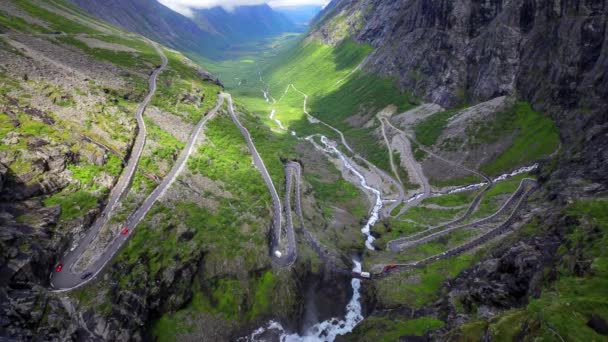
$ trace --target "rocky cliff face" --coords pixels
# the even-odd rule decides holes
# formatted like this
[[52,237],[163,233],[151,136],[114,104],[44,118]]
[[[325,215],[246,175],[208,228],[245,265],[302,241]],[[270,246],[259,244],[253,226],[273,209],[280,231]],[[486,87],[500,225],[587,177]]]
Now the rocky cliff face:
[[319,39],[330,44],[337,44],[345,38],[372,45],[376,50],[363,63],[367,71],[398,78],[401,87],[428,101],[449,107],[465,103],[472,104],[505,95],[514,95],[531,103],[535,110],[550,114],[559,126],[562,140],[561,165],[556,171],[553,179],[568,180],[555,185],[573,184],[582,178],[607,185],[608,163],[608,151],[604,148],[608,129],[608,115],[606,99],[608,95],[608,3],[603,0],[572,1],[550,0],[518,0],[512,1],[490,0],[431,0],[386,1],[372,0],[345,0],[332,2],[320,15],[309,39]]

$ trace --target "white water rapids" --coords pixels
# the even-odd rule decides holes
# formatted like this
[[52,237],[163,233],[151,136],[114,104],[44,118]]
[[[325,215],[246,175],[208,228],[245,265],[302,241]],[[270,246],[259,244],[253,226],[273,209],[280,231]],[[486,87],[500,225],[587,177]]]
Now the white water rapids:
[[275,118],[276,110],[274,109],[273,108],[269,116],[269,118],[272,120],[279,126],[281,130],[287,130],[279,119]]
[[371,234],[371,229],[379,219],[379,213],[383,206],[383,203],[380,191],[369,186],[365,178],[353,165],[343,153],[336,148],[336,143],[322,135],[320,135],[320,140],[324,147],[318,145],[314,140],[314,136],[307,137],[306,140],[310,142],[318,149],[326,153],[338,156],[347,170],[348,170],[359,179],[361,187],[374,194],[375,199],[375,203],[365,226],[360,230],[366,237],[365,245],[370,250],[375,250],[373,243],[375,239]]
[[[267,325],[256,330],[249,336],[239,339],[243,341],[253,342],[258,341],[266,341],[265,335],[269,334],[278,336],[281,342],[315,342],[319,341],[332,342],[338,336],[350,333],[364,319],[360,302],[360,294],[361,280],[357,278],[352,278],[351,283],[353,294],[346,308],[346,314],[344,319],[332,318],[318,323],[306,329],[303,335],[287,332],[280,322],[272,320]],[[371,229],[379,219],[379,213],[383,206],[383,202],[380,191],[369,186],[363,174],[357,170],[345,155],[337,148],[335,143],[323,135],[319,135],[322,146],[316,143],[313,135],[306,138],[315,148],[329,155],[337,156],[342,162],[345,169],[350,171],[359,181],[361,187],[372,193],[375,201],[368,220],[361,231],[366,237],[365,244],[368,249],[374,250],[373,243],[375,239],[371,233]],[[279,119],[275,118],[276,110],[272,109],[269,118],[273,121],[283,130],[287,130]],[[353,260],[354,266],[352,272],[357,273],[362,273],[361,261]],[[266,102],[270,103],[271,97],[267,91],[262,90]],[[304,109],[306,113],[306,101],[305,97],[304,104]],[[292,135],[296,136],[296,132],[292,131]],[[289,86],[285,92],[287,93]]]
[[[344,319],[332,318],[318,323],[308,328],[302,335],[287,332],[279,322],[271,321],[265,326],[258,329],[249,336],[240,340],[249,342],[260,341],[265,341],[264,336],[269,333],[278,335],[281,342],[315,342],[319,341],[330,342],[334,341],[336,337],[342,335],[352,332],[355,327],[364,319],[360,302],[360,294],[361,280],[357,278],[352,278],[351,283],[353,291],[353,295],[346,308],[346,315]],[[366,181],[364,176],[355,168],[345,155],[336,148],[336,143],[322,135],[318,135],[323,146],[321,146],[314,140],[314,136],[307,137],[306,140],[313,144],[319,150],[325,153],[339,157],[345,168],[359,179],[361,187],[371,192],[375,198],[375,203],[371,211],[370,216],[365,225],[360,231],[366,236],[365,246],[371,250],[375,250],[372,244],[375,239],[371,234],[371,229],[379,219],[379,213],[383,206],[383,203],[380,191],[369,186]],[[354,266],[353,273],[361,273],[362,270],[360,261],[353,260]]]
[[[288,333],[280,323],[275,321],[268,322],[266,326],[260,328],[255,331],[249,336],[240,339],[240,341],[254,342],[255,341],[267,341],[263,335],[270,333],[279,336],[279,341],[284,342],[312,342],[325,341],[329,342],[334,341],[337,336],[343,335],[349,333],[364,319],[360,302],[360,294],[361,280],[354,277],[351,281],[351,285],[353,289],[353,295],[347,306],[347,312],[344,319],[332,318],[318,323],[307,329],[303,335],[295,333]],[[353,272],[360,273],[362,269],[359,261],[353,260],[354,264]]]
[[[494,183],[499,182],[518,175],[529,172],[533,171],[539,167],[538,163],[530,166],[521,168],[514,171],[510,173],[504,174],[497,177],[492,180]],[[477,189],[487,185],[487,181],[479,183],[453,189],[447,192],[447,194],[451,194],[468,191]],[[445,195],[445,193],[437,193],[432,195],[435,197],[438,196]]]

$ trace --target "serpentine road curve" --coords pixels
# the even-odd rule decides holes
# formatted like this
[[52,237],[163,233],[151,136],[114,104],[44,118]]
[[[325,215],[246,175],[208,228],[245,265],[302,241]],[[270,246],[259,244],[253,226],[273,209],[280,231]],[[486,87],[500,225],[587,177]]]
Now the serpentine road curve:
[[[57,289],[71,289],[81,285],[86,282],[81,279],[81,275],[72,274],[72,268],[88,248],[90,244],[94,241],[102,227],[108,222],[112,214],[123,197],[127,193],[137,168],[146,140],[147,131],[143,117],[143,113],[157,90],[157,79],[160,73],[166,68],[168,61],[161,49],[155,43],[148,41],[154,48],[161,58],[162,62],[160,66],[153,71],[148,80],[149,90],[145,98],[140,104],[135,112],[138,128],[138,133],[132,148],[128,162],[119,179],[113,188],[104,209],[101,214],[90,228],[87,233],[78,243],[77,247],[64,256],[62,262],[64,266],[63,272],[51,273],[51,286]],[[108,258],[105,254],[101,259]],[[89,281],[93,276],[88,278]]]
[[[226,93],[220,94],[227,99],[228,105],[228,111],[232,120],[240,131],[245,140],[252,155],[254,165],[260,173],[271,195],[273,203],[273,232],[271,246],[273,263],[281,267],[286,267],[292,265],[295,261],[297,257],[297,252],[295,238],[295,234],[293,231],[293,224],[291,218],[290,195],[292,172],[293,167],[288,164],[285,171],[287,176],[286,185],[287,189],[286,196],[287,207],[283,208],[278,193],[263,161],[254,143],[248,130],[240,121],[234,110],[232,97]],[[285,210],[287,217],[287,245],[285,251],[281,251],[282,223],[282,215]]]
[[[125,222],[125,226],[129,228],[129,233],[125,235],[117,235],[102,255],[89,268],[89,269],[81,274],[76,274],[71,272],[71,265],[67,264],[71,259],[69,254],[63,263],[68,267],[65,271],[53,274],[51,283],[53,287],[64,291],[73,289],[82,286],[96,277],[112,259],[133,233],[137,226],[154,205],[165,193],[181,173],[186,164],[187,160],[194,150],[196,143],[207,121],[215,117],[223,102],[223,97],[219,97],[217,105],[196,125],[184,149],[169,173],[165,177],[162,182],[158,185],[137,210],[130,215]],[[93,274],[87,278],[82,280],[82,275],[88,272]],[[86,248],[82,248],[82,253],[86,252]],[[77,253],[77,249],[70,253]]]
[[[538,189],[538,182],[533,179],[526,178],[521,180],[519,188],[516,191],[509,199],[497,212],[492,215],[466,225],[453,228],[457,229],[474,228],[480,225],[488,223],[493,220],[506,211],[508,207],[514,207],[512,211],[506,219],[495,227],[479,236],[460,245],[439,254],[434,255],[421,260],[405,264],[394,264],[392,269],[388,271],[383,267],[387,265],[376,265],[371,269],[381,269],[382,271],[371,274],[373,279],[383,278],[395,273],[412,269],[423,267],[431,262],[452,257],[469,251],[508,231],[512,226],[521,208],[531,194]],[[425,241],[421,239],[417,242],[422,243],[428,242],[438,236],[429,236],[429,239]],[[453,230],[445,231],[448,233]]]
[[406,201],[405,190],[402,183],[385,172],[353,150],[347,141],[344,135],[341,131],[329,124],[317,118],[308,112],[307,107],[308,95],[305,93],[299,90],[292,84],[290,84],[287,89],[290,87],[300,94],[304,97],[303,107],[303,111],[306,115],[311,123],[319,123],[327,127],[333,131],[338,135],[343,146],[357,159],[361,161],[369,167],[370,171],[374,171],[382,178],[386,179],[396,187],[398,192],[398,197],[392,204],[383,210],[383,216],[387,217],[390,216],[390,212],[400,205],[402,202]]

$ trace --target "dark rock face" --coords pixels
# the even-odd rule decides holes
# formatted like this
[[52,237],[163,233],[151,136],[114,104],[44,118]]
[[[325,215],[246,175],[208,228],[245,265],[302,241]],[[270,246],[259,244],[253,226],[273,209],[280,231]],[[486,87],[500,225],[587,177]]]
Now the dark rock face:
[[[368,69],[382,74],[398,76],[402,87],[415,90],[417,95],[444,106],[453,106],[463,94],[470,102],[478,102],[519,91],[528,99],[555,100],[556,104],[573,106],[586,97],[600,99],[608,93],[608,87],[604,79],[608,62],[603,47],[606,40],[606,6],[603,0],[576,1],[492,0],[425,1],[421,0],[393,1],[365,0],[336,1],[325,10],[328,16],[361,14],[359,25],[351,25],[351,36],[359,41],[372,44],[377,50],[367,63]],[[331,25],[320,25],[313,33],[331,40]]]
[[4,183],[6,180],[8,169],[5,165],[0,163],[0,192],[2,191],[4,184]]
[[600,317],[596,315],[593,315],[587,324],[590,327],[597,332],[602,335],[608,335],[608,323]]
[[551,115],[558,125],[562,140],[562,151],[559,165],[552,178],[560,182],[556,186],[567,186],[582,178],[606,185],[608,181],[608,151],[605,147],[608,130],[608,4],[605,0],[512,0],[416,0],[394,1],[370,0],[334,0],[319,16],[320,20],[310,35],[336,45],[339,34],[332,23],[333,18],[347,21],[351,39],[370,44],[376,49],[364,63],[368,71],[398,78],[401,87],[428,101],[449,107],[463,102],[476,103],[503,95],[515,95],[531,103],[535,110]]
[[[19,336],[25,339],[34,339],[38,336],[46,336],[48,340],[64,340],[77,330],[75,322],[71,321],[59,300],[48,292],[48,274],[55,261],[55,252],[60,249],[61,242],[52,239],[51,229],[57,221],[59,214],[59,207],[45,208],[40,201],[34,199],[21,202],[0,203],[0,263],[0,330],[0,340],[4,337]],[[25,213],[35,219],[31,222],[21,223],[15,219]]]
[[498,252],[496,258],[491,258],[464,272],[456,279],[447,286],[451,289],[448,297],[457,296],[460,300],[469,310],[473,307],[482,308],[486,311],[493,312],[503,309],[522,306],[527,303],[528,297],[539,293],[543,276],[544,267],[554,263],[554,253],[560,244],[560,240],[553,237],[544,237],[525,242],[521,241],[514,246]]
[[[304,273],[306,276],[301,279],[302,284],[301,291],[304,297],[301,303],[301,314],[293,323],[293,329],[297,329],[302,332],[319,322],[335,317],[344,317],[346,305],[352,296],[352,290],[349,277],[343,276],[333,273],[329,270],[322,269],[318,274],[309,272]],[[335,304],[328,307],[327,303]]]
[[[21,151],[31,162],[31,166],[17,173],[6,165],[10,165],[15,155],[6,152],[0,153],[0,339],[36,340],[43,336],[45,340],[65,341],[74,339],[78,336],[85,336],[79,329],[78,321],[59,298],[49,292],[49,274],[57,261],[57,255],[67,247],[69,236],[57,233],[57,225],[61,212],[60,206],[45,207],[43,199],[60,191],[72,182],[71,174],[66,168],[68,163],[73,163],[78,159],[78,155],[70,150],[70,145],[51,143],[39,137],[26,137],[13,134],[11,139],[27,139],[27,148]],[[22,111],[38,120],[48,124],[54,124],[54,119],[42,110],[24,106]],[[66,226],[68,232],[75,234],[90,222],[92,212],[82,218],[78,218]],[[19,121],[15,118],[13,123],[18,125]]]

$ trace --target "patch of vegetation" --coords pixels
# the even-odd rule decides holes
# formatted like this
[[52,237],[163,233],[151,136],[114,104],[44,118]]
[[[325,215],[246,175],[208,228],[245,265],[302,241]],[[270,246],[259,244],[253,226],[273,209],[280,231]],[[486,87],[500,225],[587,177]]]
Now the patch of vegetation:
[[60,205],[61,211],[60,220],[65,221],[84,216],[89,211],[98,206],[98,195],[82,190],[71,193],[59,193],[48,198],[44,202],[45,206],[51,206]]
[[470,240],[480,232],[472,230],[457,230],[434,240],[408,249],[404,252],[397,256],[397,260],[400,262],[406,262],[422,260],[432,256],[437,255],[452,248],[459,246]]
[[189,65],[184,61],[184,57],[178,53],[167,50],[163,50],[169,61],[168,68],[159,76],[159,85],[157,93],[152,102],[156,106],[166,111],[177,115],[192,123],[196,123],[212,108],[216,105],[218,98],[218,94],[221,89],[220,87],[208,81],[204,81],[202,77],[198,75],[194,67]]
[[393,152],[394,160],[394,161],[399,177],[403,183],[404,188],[414,190],[419,188],[419,185],[410,182],[409,180],[409,176],[408,172],[405,168],[401,166],[401,155],[399,152],[395,151]]
[[210,142],[203,145],[197,154],[189,159],[188,166],[191,171],[205,176],[213,180],[221,180],[226,182],[226,189],[246,203],[248,198],[254,201],[264,200],[265,204],[270,204],[270,196],[258,171],[252,167],[252,159],[246,147],[245,142],[240,132],[227,116],[220,116],[208,123],[206,134]]
[[0,10],[0,32],[8,31],[13,30],[20,32],[43,33],[51,33],[48,30],[38,25],[26,22],[24,19],[15,16],[11,16],[4,12]]
[[58,106],[65,107],[71,107],[75,105],[75,102],[73,97],[70,93],[58,86],[47,83],[41,83],[37,88],[54,104]]
[[[495,175],[505,170],[511,169],[537,160],[554,152],[559,147],[559,136],[557,128],[552,119],[548,116],[535,112],[527,102],[517,102],[509,111],[498,113],[496,122],[491,129],[479,129],[477,133],[487,131],[494,132],[496,137],[499,131],[504,133],[513,132],[515,136],[512,144],[507,151],[506,151],[490,164],[484,166],[482,170],[488,174]],[[491,140],[493,136],[481,135],[477,140],[486,141]]]
[[349,339],[361,341],[367,341],[390,342],[397,341],[403,337],[422,336],[431,331],[441,328],[445,322],[432,317],[424,317],[408,320],[401,317],[402,316],[394,317],[372,316],[367,318],[359,325],[355,329],[352,334],[348,335]]
[[440,223],[449,221],[453,219],[467,209],[462,208],[454,209],[431,209],[417,206],[419,207],[412,207],[405,213],[399,218],[404,219],[408,219],[421,224],[431,225],[432,226],[440,224]]
[[93,309],[107,318],[112,313],[112,304],[110,296],[108,294],[108,284],[102,281],[98,281],[89,283],[83,287],[70,291],[68,295],[76,301],[79,310],[84,310]]
[[[339,203],[346,204],[351,207],[351,214],[357,217],[365,217],[367,214],[367,210],[363,204],[367,202],[359,189],[347,181],[340,177],[339,179],[333,182],[325,182],[319,177],[313,174],[307,174],[306,181],[310,183],[313,187],[313,193],[315,198],[326,206],[332,206]],[[332,164],[330,168],[335,169]]]
[[437,261],[432,263],[423,269],[415,269],[411,271],[399,273],[385,279],[380,280],[376,283],[377,291],[377,298],[380,298],[384,306],[391,307],[393,306],[404,305],[415,308],[419,308],[430,303],[438,298],[442,283],[448,279],[456,277],[461,271],[472,264],[477,258],[471,255],[461,255],[456,257]]
[[419,144],[415,143],[417,142],[412,142],[411,144],[414,157],[416,161],[421,162],[425,160],[428,155],[425,151],[420,148]]
[[153,142],[154,147],[149,155],[143,155],[140,159],[136,173],[133,182],[133,188],[136,190],[142,190],[146,193],[150,193],[157,185],[157,181],[163,179],[170,170],[184,148],[185,144],[169,133],[164,131],[149,119],[144,117],[148,133],[147,142]]
[[64,16],[58,15],[29,0],[21,0],[15,3],[22,9],[31,15],[47,22],[53,31],[74,34],[84,33],[91,34],[97,34],[101,33],[76,21],[74,21]]
[[232,278],[224,278],[216,279],[202,287],[195,283],[193,287],[193,298],[187,307],[174,313],[164,315],[153,324],[151,331],[152,335],[156,337],[158,341],[175,341],[181,332],[192,330],[193,319],[199,315],[212,315],[230,321],[240,320],[245,321],[250,321],[270,313],[273,291],[278,285],[272,271],[266,271],[258,276],[253,276],[245,280],[239,280]]
[[459,206],[468,205],[472,202],[477,193],[476,191],[464,191],[462,192],[434,197],[430,197],[422,201],[422,204],[433,204],[446,207],[455,207]]
[[112,177],[118,177],[122,169],[122,159],[113,154],[110,154],[105,164],[101,166],[91,164],[69,165],[68,168],[72,173],[73,178],[81,183],[81,187],[93,190],[99,190],[98,186],[95,182],[95,178],[104,173]]
[[450,110],[446,110],[433,114],[417,124],[414,128],[416,140],[422,144],[427,146],[431,146],[435,144],[451,118],[461,110],[459,109],[452,109]]
[[[20,82],[19,82],[15,79],[7,75],[1,67],[0,69],[0,95],[4,96],[8,95],[11,91],[17,90],[21,90]],[[2,48],[6,48],[5,47],[1,38],[0,41],[0,45]],[[3,97],[2,100],[6,100]]]
[[386,243],[392,240],[414,234],[424,230],[429,226],[408,220],[396,219],[389,219],[382,222],[382,225],[378,224],[374,226],[373,232],[381,236],[377,239],[374,244],[382,248],[386,245]]
[[150,64],[154,66],[160,64],[160,58],[152,47],[145,48],[144,50],[139,50],[136,52],[116,51],[108,49],[98,48],[91,48],[84,42],[76,38],[69,36],[61,36],[57,39],[65,43],[76,47],[97,59],[111,62],[113,64],[125,67],[135,67],[150,68]]
[[485,194],[478,207],[469,220],[473,220],[475,219],[489,216],[495,213],[506,201],[510,195],[516,191],[520,185],[522,179],[527,178],[531,178],[530,174],[524,173],[500,182],[495,183],[493,187]]

